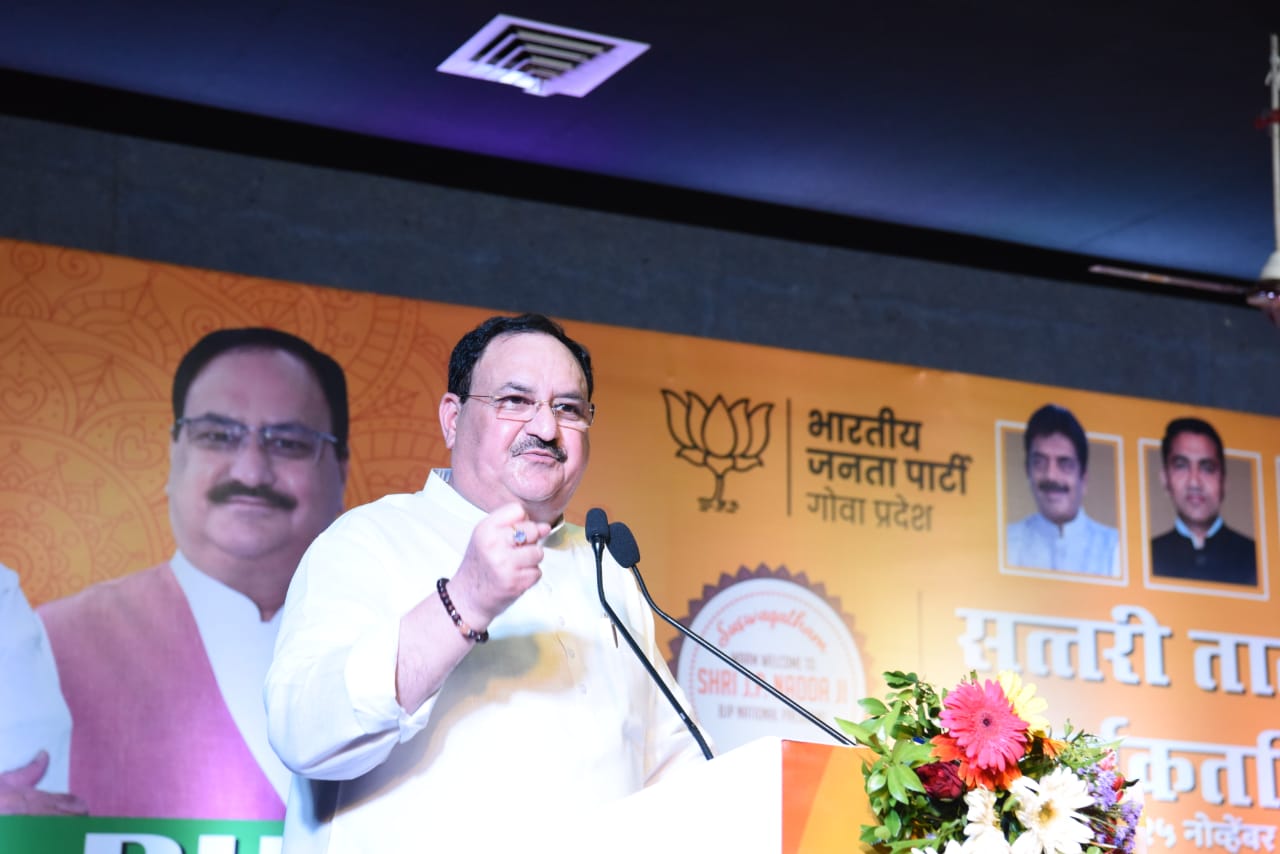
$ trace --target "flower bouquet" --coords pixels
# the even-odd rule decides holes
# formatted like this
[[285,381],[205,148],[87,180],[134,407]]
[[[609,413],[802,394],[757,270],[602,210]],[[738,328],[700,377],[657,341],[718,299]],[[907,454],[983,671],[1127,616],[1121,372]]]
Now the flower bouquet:
[[866,794],[879,824],[863,826],[861,842],[892,854],[908,854],[915,848],[926,854],[1132,854],[1142,805],[1138,787],[1119,773],[1114,745],[1068,726],[1061,739],[1051,737],[1048,721],[1041,715],[1048,703],[1012,672],[1002,672],[994,679],[979,681],[974,673],[949,692],[940,693],[913,673],[886,672],[889,693],[884,702],[870,697],[859,702],[868,717],[859,723],[837,720],[844,732],[876,754],[876,761],[864,765]]

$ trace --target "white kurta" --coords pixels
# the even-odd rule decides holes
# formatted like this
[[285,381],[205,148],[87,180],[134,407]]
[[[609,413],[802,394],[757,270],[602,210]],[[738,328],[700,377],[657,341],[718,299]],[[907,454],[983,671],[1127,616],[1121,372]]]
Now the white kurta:
[[51,792],[66,792],[68,787],[71,716],[61,692],[54,659],[44,627],[32,610],[20,587],[18,574],[0,565],[0,773],[27,765],[42,748],[51,756],[48,768],[36,787]]
[[292,776],[269,746],[261,690],[272,656],[280,622],[280,612],[263,622],[256,604],[246,596],[199,570],[179,550],[169,563],[189,604],[220,693],[237,728],[258,765],[284,802],[287,798]]
[[[635,792],[678,764],[702,760],[697,746],[624,642],[617,639],[597,597],[593,553],[580,527],[563,523],[544,540],[543,578],[489,626],[490,642],[474,646],[436,694],[410,716],[394,698],[399,618],[435,590],[436,579],[453,575],[482,512],[461,498],[438,470],[416,494],[390,496],[345,514],[309,548],[291,585],[266,691],[271,742],[286,764],[301,776],[291,793],[285,823],[286,854],[306,852],[485,851],[518,831],[532,851],[541,835],[599,805]],[[679,696],[654,641],[653,622],[630,575],[606,557],[606,590],[610,603]]]
[[1007,564],[1011,566],[1071,572],[1110,577],[1120,577],[1119,541],[1117,530],[1093,520],[1082,509],[1077,512],[1076,517],[1061,527],[1037,512],[1007,527]]

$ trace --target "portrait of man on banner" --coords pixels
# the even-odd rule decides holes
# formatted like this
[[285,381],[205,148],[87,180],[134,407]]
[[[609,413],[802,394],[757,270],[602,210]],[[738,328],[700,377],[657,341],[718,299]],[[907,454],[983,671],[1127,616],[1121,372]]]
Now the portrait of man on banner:
[[[1252,473],[1246,461],[1228,459],[1219,432],[1207,421],[1194,417],[1180,417],[1168,422],[1160,446],[1159,483],[1169,502],[1163,506],[1158,495],[1152,497],[1153,514],[1162,512],[1162,525],[1154,517],[1151,531],[1164,530],[1149,542],[1152,578],[1208,581],[1253,587],[1258,581],[1257,545],[1253,536]],[[1240,489],[1228,508],[1226,484],[1229,479]],[[1225,516],[1230,515],[1234,525],[1227,525]],[[1165,520],[1171,511],[1172,527]],[[1227,475],[1234,468],[1234,476]]]
[[[1105,473],[1096,459],[1091,472],[1091,445],[1080,422],[1067,408],[1047,403],[1031,415],[1021,436],[1021,461],[1016,461],[1017,451],[1005,447],[1006,486],[1010,519],[1005,531],[1004,566],[1112,578],[1121,577],[1120,537],[1116,526],[1105,523],[1116,519],[1114,447],[1103,445],[1109,453]],[[1098,496],[1113,498],[1104,521],[1093,518],[1084,506],[1091,480],[1099,485]],[[1021,479],[1017,470],[1025,476],[1026,492],[1019,496],[1013,482]],[[1028,495],[1035,508],[1026,513]]]
[[176,550],[168,560],[48,602],[36,609],[48,636],[61,688],[71,715],[69,788],[95,816],[281,821],[291,774],[268,745],[262,687],[271,658],[287,588],[304,550],[341,511],[348,468],[348,404],[345,374],[337,362],[302,339],[274,328],[219,329],[204,336],[183,357],[174,374],[166,496]]

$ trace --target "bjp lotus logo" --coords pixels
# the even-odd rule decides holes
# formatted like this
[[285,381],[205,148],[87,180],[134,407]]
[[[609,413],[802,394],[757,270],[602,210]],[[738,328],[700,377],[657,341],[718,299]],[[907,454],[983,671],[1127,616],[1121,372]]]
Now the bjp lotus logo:
[[724,478],[731,471],[745,472],[763,464],[761,456],[769,441],[769,419],[774,403],[765,403],[752,407],[747,399],[743,398],[729,404],[718,394],[709,405],[694,392],[689,391],[685,397],[666,389],[662,391],[665,401],[669,432],[679,447],[677,456],[696,466],[707,468],[715,477],[714,493],[709,497],[697,499],[701,509],[733,513],[738,507],[737,501],[724,499]]

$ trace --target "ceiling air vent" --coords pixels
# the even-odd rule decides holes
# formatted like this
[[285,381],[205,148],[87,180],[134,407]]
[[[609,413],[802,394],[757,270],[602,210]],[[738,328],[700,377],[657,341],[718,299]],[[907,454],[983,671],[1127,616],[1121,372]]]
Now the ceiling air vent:
[[648,49],[649,45],[632,41],[505,15],[498,15],[438,67],[438,71],[520,87],[530,94],[545,96],[560,94],[582,97]]

